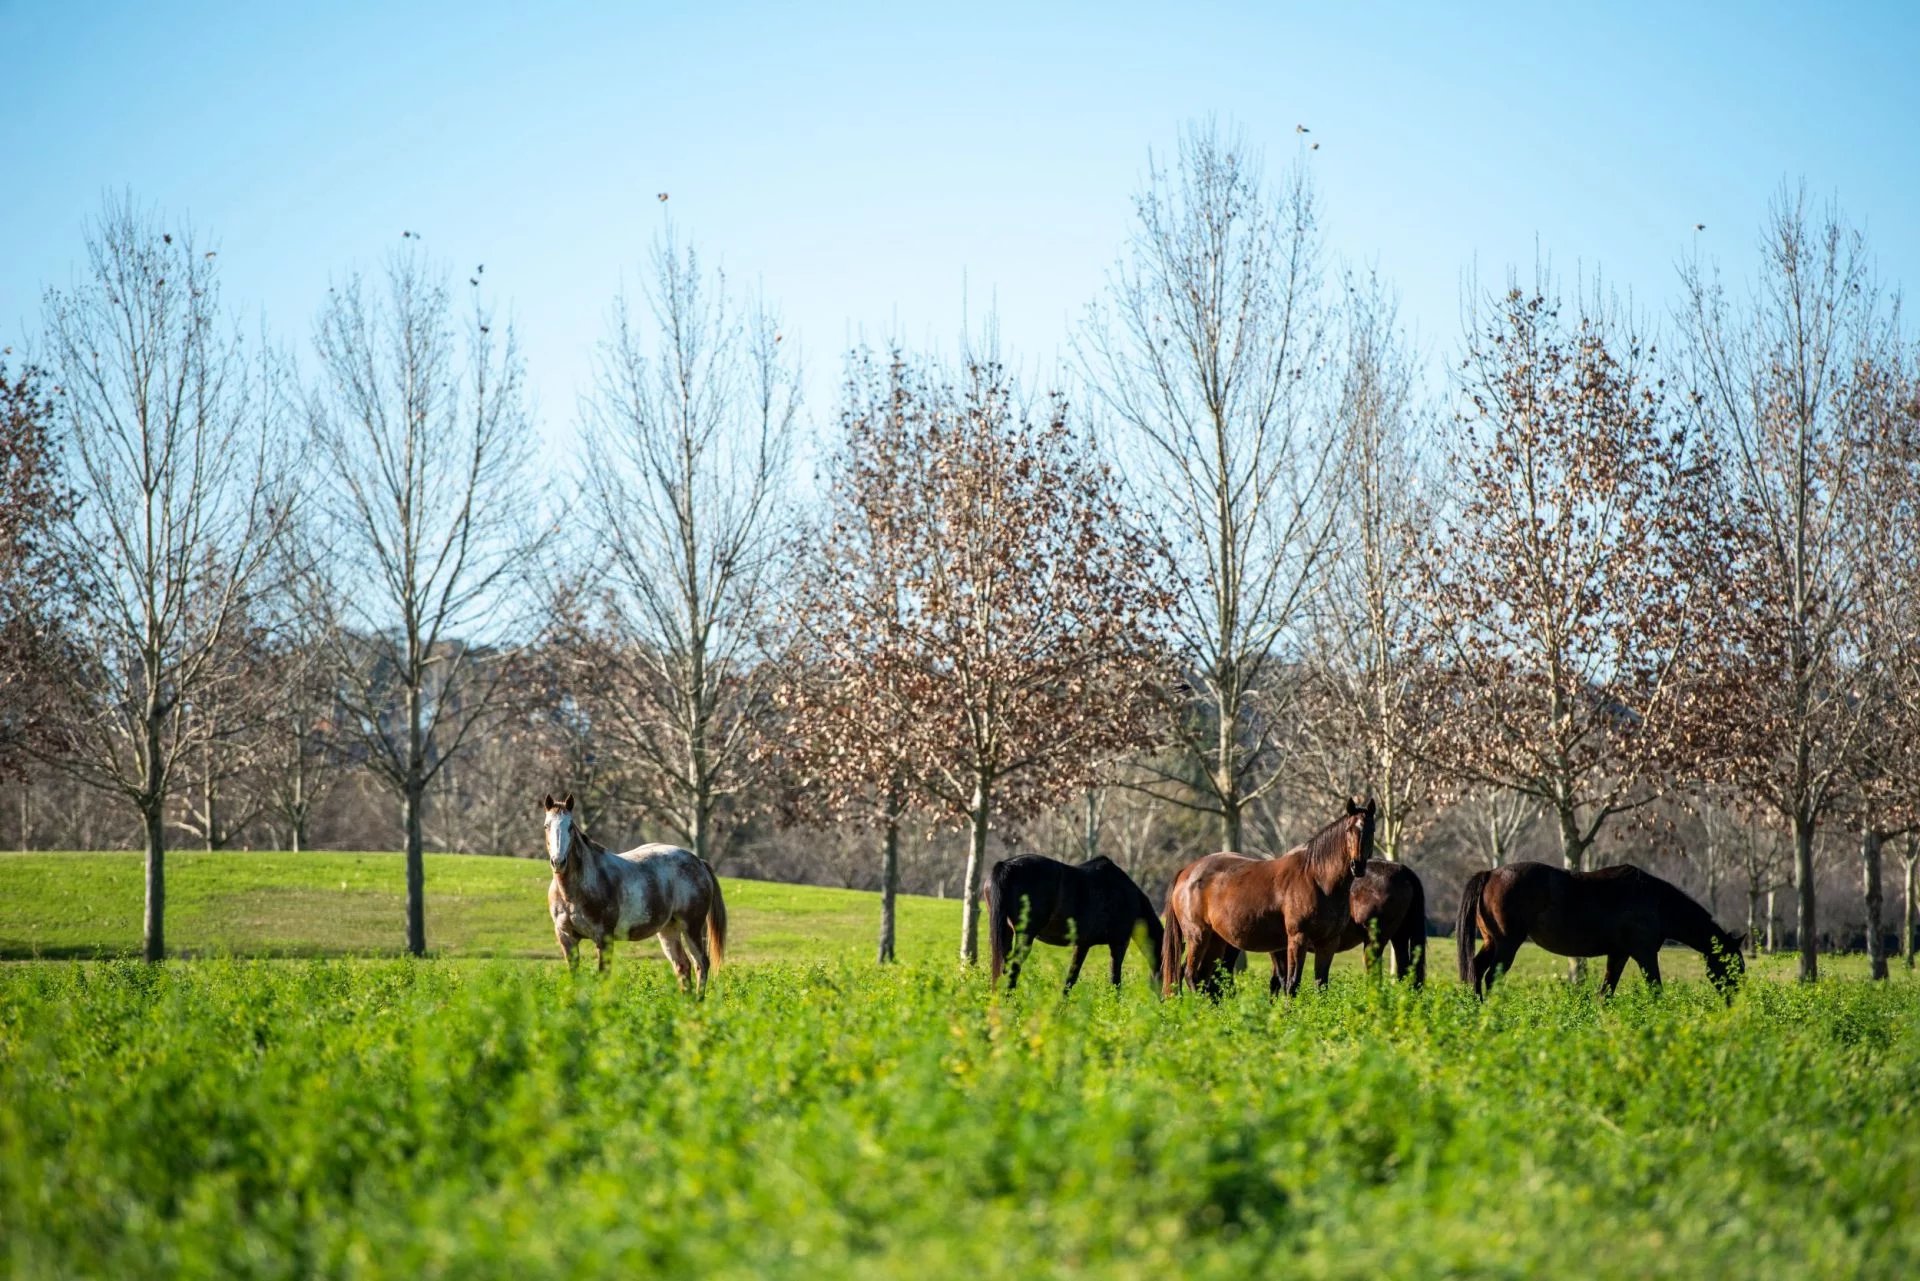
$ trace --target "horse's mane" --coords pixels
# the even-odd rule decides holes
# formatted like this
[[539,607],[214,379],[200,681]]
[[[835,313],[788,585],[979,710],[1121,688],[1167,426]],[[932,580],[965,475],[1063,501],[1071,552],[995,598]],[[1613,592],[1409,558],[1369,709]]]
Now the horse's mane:
[[1344,862],[1346,857],[1343,838],[1344,825],[1356,818],[1354,814],[1342,814],[1328,823],[1308,838],[1302,847],[1304,856],[1309,863],[1317,865],[1330,859]]

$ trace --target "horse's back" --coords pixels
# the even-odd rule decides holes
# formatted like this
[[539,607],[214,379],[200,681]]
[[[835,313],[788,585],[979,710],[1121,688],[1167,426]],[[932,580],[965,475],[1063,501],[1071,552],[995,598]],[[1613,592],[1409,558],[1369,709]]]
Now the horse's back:
[[713,874],[706,863],[685,847],[662,843],[648,843],[614,855],[615,865],[622,869],[622,930],[657,930],[666,920],[704,914],[710,907]]

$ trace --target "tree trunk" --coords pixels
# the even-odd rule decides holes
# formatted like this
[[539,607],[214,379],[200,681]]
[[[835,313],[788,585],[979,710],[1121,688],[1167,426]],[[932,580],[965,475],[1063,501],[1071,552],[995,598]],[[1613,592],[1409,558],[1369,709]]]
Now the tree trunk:
[[977,965],[980,906],[980,889],[985,863],[991,795],[991,780],[982,775],[977,780],[969,811],[970,827],[970,844],[962,891],[963,914],[960,959],[963,965]]
[[1871,979],[1885,980],[1888,976],[1883,929],[1882,868],[1882,833],[1870,829],[1863,834],[1862,849],[1868,954]]
[[1915,938],[1916,879],[1916,865],[1920,860],[1920,849],[1916,848],[1916,836],[1909,835],[1904,856],[1904,886],[1902,916],[1902,947],[1907,969],[1912,970],[1915,966],[1916,943]]
[[[1584,855],[1588,843],[1581,838],[1576,814],[1570,805],[1558,806],[1563,864],[1569,872],[1578,873],[1584,870]],[[1569,959],[1569,980],[1576,983],[1583,981],[1587,970],[1585,958],[1575,957]]]
[[1243,832],[1243,805],[1236,789],[1230,779],[1220,794],[1221,811],[1220,815],[1221,847],[1222,851],[1243,852],[1242,838]]
[[1099,855],[1100,825],[1097,788],[1089,787],[1085,790],[1084,801],[1084,858],[1090,860]]
[[881,881],[881,914],[877,961],[881,964],[891,964],[896,958],[896,901],[899,876],[899,824],[900,804],[897,790],[888,795],[883,842],[883,861]]
[[1794,821],[1795,851],[1796,925],[1798,936],[1799,964],[1798,979],[1803,982],[1814,982],[1818,976],[1815,887],[1813,842],[1816,823],[1811,815],[1797,814]]
[[1775,901],[1776,889],[1770,888],[1766,891],[1767,917],[1765,936],[1766,940],[1766,951],[1770,954],[1777,953],[1778,947],[1776,930],[1777,916]]
[[1761,937],[1758,918],[1762,892],[1755,886],[1750,884],[1747,895],[1748,903],[1746,923],[1746,949],[1749,955],[1757,957],[1760,951]]
[[145,876],[144,959],[149,962],[159,962],[165,958],[164,918],[165,908],[164,860],[165,852],[163,813],[160,802],[156,799],[142,804],[145,833]]
[[417,779],[409,780],[405,800],[406,844],[407,936],[407,951],[414,956],[424,955],[426,948],[422,822],[424,785]]

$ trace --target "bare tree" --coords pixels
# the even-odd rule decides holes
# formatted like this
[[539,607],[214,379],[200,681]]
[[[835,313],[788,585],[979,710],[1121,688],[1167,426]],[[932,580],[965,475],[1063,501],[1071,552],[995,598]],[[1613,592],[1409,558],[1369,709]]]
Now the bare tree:
[[1793,833],[1801,980],[1818,977],[1815,832],[1834,804],[1863,725],[1850,630],[1860,605],[1856,572],[1861,561],[1849,495],[1863,476],[1861,441],[1843,412],[1850,380],[1884,342],[1886,327],[1861,238],[1832,210],[1811,212],[1804,192],[1783,191],[1773,207],[1760,244],[1765,264],[1750,298],[1736,305],[1715,274],[1694,261],[1682,267],[1686,298],[1681,319],[1689,335],[1693,402],[1721,461],[1713,507],[1726,525],[1725,571],[1707,594],[1723,605],[1712,630],[1719,639],[1721,703],[1716,719],[1741,787],[1775,811]]
[[1327,326],[1315,200],[1304,169],[1295,169],[1272,198],[1243,142],[1204,126],[1186,132],[1172,172],[1152,165],[1147,190],[1136,201],[1137,228],[1125,259],[1114,274],[1107,307],[1095,310],[1083,341],[1082,362],[1087,378],[1127,430],[1126,469],[1141,493],[1141,505],[1166,526],[1182,578],[1171,626],[1187,672],[1165,684],[1176,730],[1199,769],[1149,767],[1157,795],[1216,815],[1224,848],[1242,848],[1243,813],[1280,779],[1273,738],[1284,714],[1275,699],[1291,685],[1271,676],[1299,644],[1303,609],[1320,574],[1334,512],[1328,488],[1338,442],[1333,433],[1311,431],[1326,368]]
[[960,957],[967,965],[977,960],[979,893],[992,826],[1029,817],[1091,782],[1101,762],[1150,742],[1147,683],[1161,657],[1153,629],[1167,601],[1159,559],[1146,535],[1123,518],[1115,480],[1069,423],[1065,402],[1056,397],[1038,417],[1017,403],[1015,388],[997,362],[969,359],[953,383],[910,368],[897,358],[885,372],[870,371],[872,392],[858,399],[882,412],[851,414],[836,476],[828,564],[848,571],[823,577],[846,586],[821,602],[815,667],[831,672],[838,742],[889,736],[901,749],[855,760],[851,775],[878,766],[873,778],[883,788],[893,765],[940,810],[969,826]]
[[120,796],[140,817],[146,844],[145,957],[164,957],[166,811],[182,761],[196,745],[196,725],[184,712],[198,700],[215,698],[233,670],[220,662],[234,629],[266,586],[291,499],[283,467],[288,438],[280,369],[268,351],[249,349],[220,315],[214,256],[185,229],[168,233],[129,199],[112,200],[88,230],[86,275],[69,290],[49,293],[46,310],[48,354],[57,384],[56,411],[83,499],[62,515],[56,538],[76,574],[73,660],[64,666],[76,721],[68,767],[84,780]]
[[1423,750],[1428,706],[1421,687],[1429,669],[1428,641],[1416,623],[1418,592],[1413,562],[1432,532],[1434,497],[1419,446],[1428,428],[1416,403],[1415,372],[1398,329],[1395,303],[1376,278],[1349,279],[1342,313],[1345,346],[1336,419],[1342,438],[1340,503],[1344,511],[1326,565],[1326,586],[1312,606],[1315,642],[1292,755],[1330,800],[1368,791],[1379,801],[1376,841],[1385,858],[1402,858],[1409,830],[1442,799],[1444,779]]
[[585,486],[599,559],[609,573],[596,636],[578,652],[595,657],[581,675],[596,691],[597,721],[647,779],[662,815],[700,858],[716,858],[715,816],[750,778],[755,719],[764,704],[769,668],[759,660],[763,631],[777,601],[775,573],[799,396],[794,354],[763,304],[737,315],[723,275],[705,273],[693,250],[682,252],[669,232],[653,249],[646,312],[638,316],[624,297],[614,303],[610,334],[600,347],[595,390],[581,407],[589,460]]
[[524,400],[521,362],[511,328],[498,326],[477,297],[463,334],[456,333],[445,276],[416,251],[396,253],[372,285],[356,275],[330,290],[314,335],[321,375],[311,413],[325,466],[324,505],[303,570],[310,608],[320,611],[340,679],[346,730],[358,737],[370,768],[402,802],[405,822],[408,950],[425,951],[423,824],[428,791],[511,689],[511,664],[500,660],[499,647],[514,645],[524,618],[511,608],[549,535],[539,484],[528,466],[534,436]]

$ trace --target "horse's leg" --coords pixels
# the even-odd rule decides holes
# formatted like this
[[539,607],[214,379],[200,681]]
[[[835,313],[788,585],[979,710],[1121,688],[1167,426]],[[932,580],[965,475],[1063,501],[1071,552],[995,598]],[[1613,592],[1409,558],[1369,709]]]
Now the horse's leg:
[[1122,938],[1119,942],[1110,945],[1110,970],[1112,986],[1118,989],[1122,983],[1123,965],[1131,940],[1131,935]]
[[1608,954],[1606,970],[1600,989],[1600,995],[1606,997],[1613,994],[1622,975],[1629,956],[1624,952],[1613,952]]
[[1657,990],[1662,982],[1660,973],[1658,955],[1658,944],[1635,957],[1642,971],[1649,987]]
[[577,971],[578,958],[577,954],[578,938],[568,930],[556,926],[555,934],[557,942],[561,949],[566,963],[570,972]]
[[1394,937],[1390,944],[1394,968],[1393,976],[1396,980],[1405,979],[1411,972],[1413,943],[1404,935]]
[[1272,975],[1270,981],[1270,1000],[1278,998],[1284,989],[1285,969],[1284,952],[1277,951],[1270,954],[1272,966]]
[[675,974],[678,985],[682,991],[688,990],[692,964],[681,936],[682,932],[678,924],[670,923],[659,931],[661,946]]
[[696,989],[699,996],[704,997],[710,971],[711,959],[706,937],[706,914],[701,912],[690,916],[686,922],[681,942],[683,949],[690,953],[696,973]]
[[1063,989],[1063,994],[1069,992],[1077,981],[1086,956],[1090,948],[1089,944],[1076,942]]
[[1315,976],[1316,988],[1324,989],[1329,985],[1330,967],[1335,953],[1330,949],[1321,949],[1315,953]]
[[1295,995],[1304,976],[1306,947],[1304,938],[1297,934],[1290,934],[1286,941],[1286,972],[1284,984],[1285,993],[1290,999]]
[[1032,946],[1032,938],[1024,934],[1016,926],[1013,936],[1013,944],[1009,952],[1007,968],[1008,978],[1007,989],[1010,993],[1016,988],[1024,962]]
[[603,936],[596,936],[594,940],[596,950],[597,972],[604,973],[609,969],[609,959],[608,940]]

